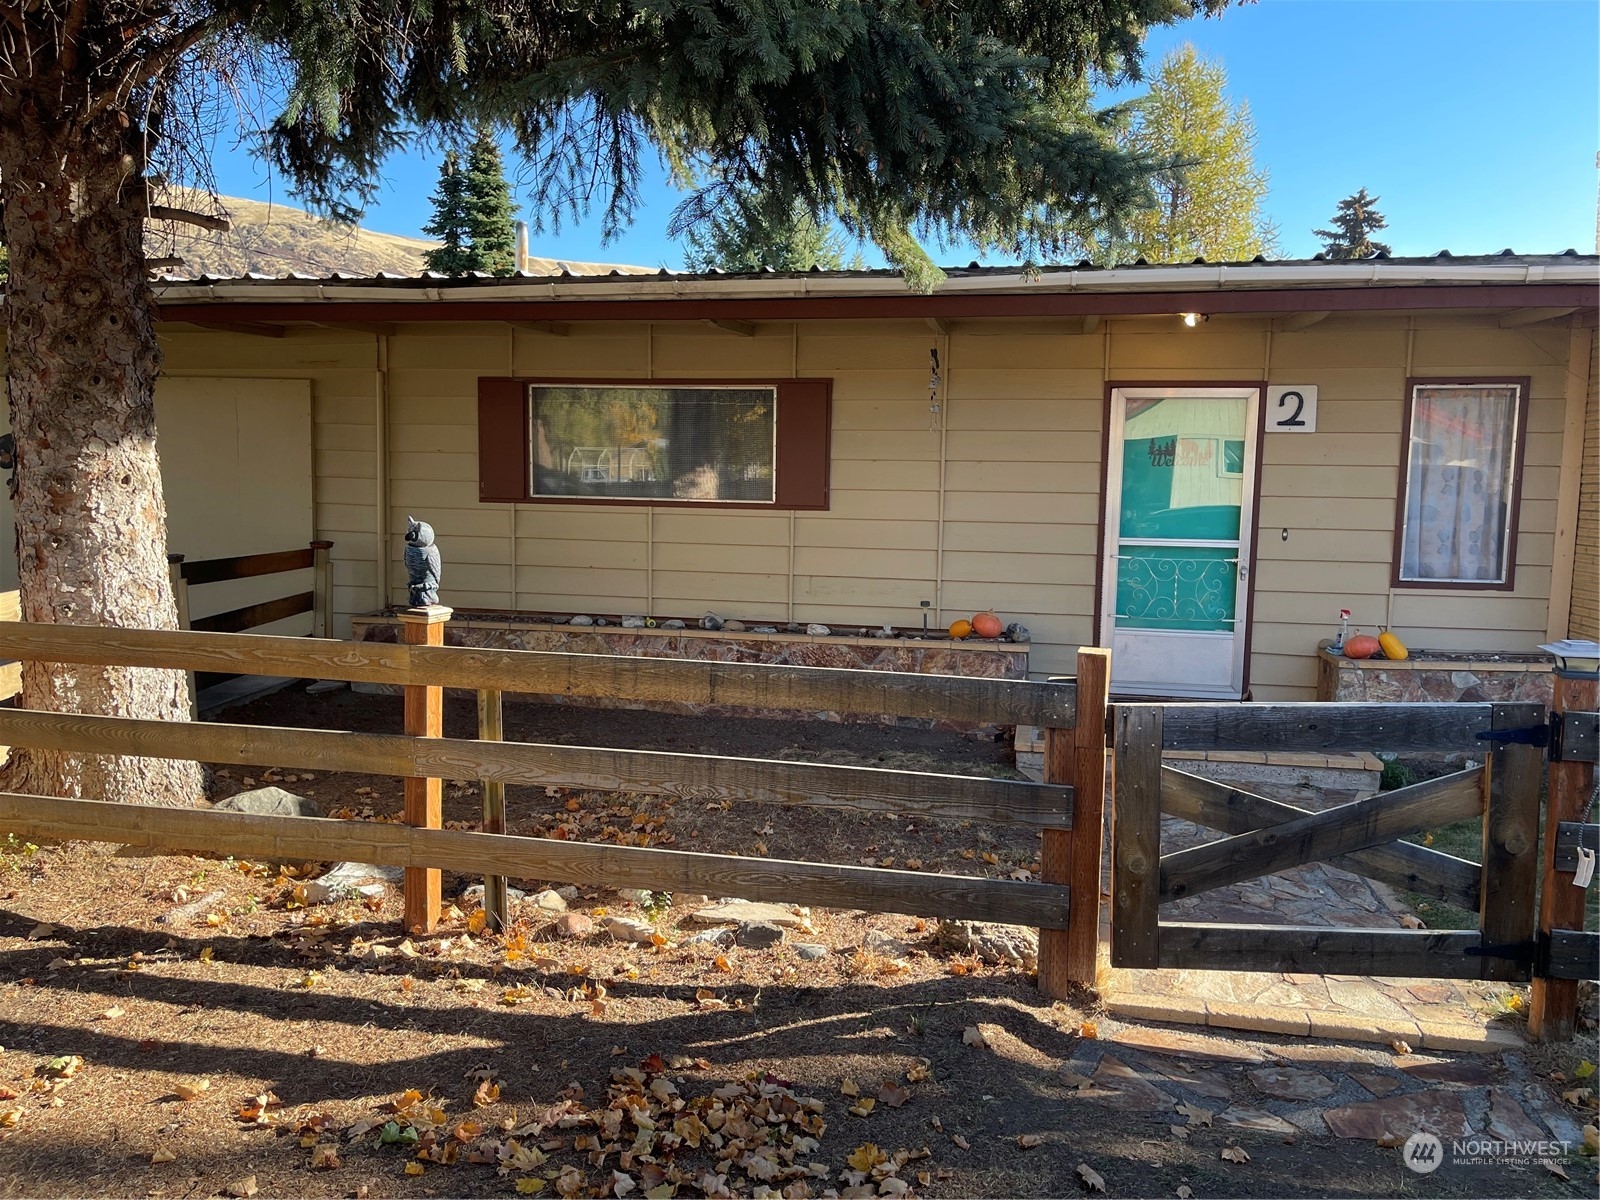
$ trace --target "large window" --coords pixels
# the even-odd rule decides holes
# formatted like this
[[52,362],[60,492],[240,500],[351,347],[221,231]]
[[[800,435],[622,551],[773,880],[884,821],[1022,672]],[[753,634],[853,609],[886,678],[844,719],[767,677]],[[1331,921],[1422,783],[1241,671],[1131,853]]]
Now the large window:
[[1483,379],[1458,382],[1411,381],[1408,387],[1404,476],[1400,497],[1394,582],[1399,586],[1510,589],[1513,585],[1517,512],[1528,385],[1527,379]]
[[819,509],[827,508],[830,382],[825,380],[739,381],[616,381],[479,379],[480,499],[490,501],[751,507]]
[[674,387],[534,387],[530,387],[531,477],[533,495],[656,501],[775,503],[776,392],[775,388]]

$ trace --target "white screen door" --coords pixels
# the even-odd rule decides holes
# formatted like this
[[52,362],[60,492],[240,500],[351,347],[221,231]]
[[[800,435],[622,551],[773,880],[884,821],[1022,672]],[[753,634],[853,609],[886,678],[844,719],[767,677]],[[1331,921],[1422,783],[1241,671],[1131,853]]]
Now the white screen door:
[[1119,388],[1113,391],[1108,451],[1100,642],[1112,649],[1112,689],[1122,693],[1203,698],[1239,698],[1242,694],[1260,389],[1235,387]]

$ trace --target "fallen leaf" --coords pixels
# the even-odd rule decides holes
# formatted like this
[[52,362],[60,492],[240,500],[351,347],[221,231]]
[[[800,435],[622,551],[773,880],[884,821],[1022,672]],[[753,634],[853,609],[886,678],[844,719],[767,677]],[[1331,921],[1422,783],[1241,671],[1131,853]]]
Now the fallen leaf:
[[1412,1049],[1408,1042],[1402,1039],[1397,1038],[1391,1041],[1390,1046],[1393,1052],[1397,1055],[1408,1055],[1412,1053]]
[[1180,1185],[1176,1190],[1175,1194],[1178,1200],[1191,1200],[1193,1193],[1191,1188],[1187,1185]]
[[981,1048],[988,1048],[988,1043],[982,1032],[975,1026],[967,1026],[963,1032],[962,1039],[964,1044]]
[[847,1157],[847,1162],[855,1171],[870,1172],[872,1168],[887,1160],[887,1155],[873,1143],[868,1142],[856,1147]]
[[186,1102],[194,1100],[201,1094],[210,1088],[210,1078],[202,1078],[186,1082],[180,1082],[174,1085],[173,1091],[181,1100]]
[[484,909],[480,908],[473,911],[468,917],[467,926],[468,932],[475,935],[483,933],[487,929],[488,917]]
[[1578,1067],[1574,1069],[1573,1074],[1574,1078],[1583,1079],[1595,1074],[1597,1068],[1595,1064],[1588,1060],[1583,1060]]
[[1564,1181],[1569,1181],[1570,1177],[1562,1165],[1553,1159],[1543,1158],[1539,1160],[1542,1166],[1551,1174]]
[[150,1159],[151,1164],[162,1164],[175,1161],[177,1156],[171,1149],[161,1148],[153,1152]]
[[536,1195],[543,1190],[547,1182],[541,1178],[529,1176],[518,1178],[515,1182],[515,1189],[518,1194],[525,1195]]
[[1425,927],[1423,921],[1414,915],[1409,914],[1405,914],[1400,917],[1400,924],[1404,929],[1418,930]]
[[1377,1139],[1377,1146],[1384,1148],[1397,1148],[1403,1145],[1407,1139],[1403,1136],[1394,1134],[1385,1134]]
[[890,1108],[898,1108],[904,1106],[912,1096],[910,1090],[887,1081],[880,1088],[877,1098],[879,1102]]
[[426,1169],[422,1163],[415,1160],[411,1160],[406,1163],[404,1169],[404,1174],[411,1176],[420,1176],[424,1174]]
[[104,1020],[114,1020],[125,1015],[125,1010],[117,1006],[112,1006],[99,1015],[97,1019]]
[[207,945],[200,950],[199,957],[199,961],[209,963],[213,961],[214,951],[214,947]]
[[1592,1104],[1596,1095],[1592,1088],[1584,1087],[1567,1090],[1562,1092],[1562,1098],[1564,1102],[1575,1106],[1587,1106]]
[[919,1059],[917,1063],[910,1067],[906,1073],[907,1080],[912,1083],[925,1082],[932,1079],[933,1075],[931,1064],[928,1059]]
[[1025,1134],[1017,1136],[1016,1143],[1020,1149],[1030,1149],[1039,1147],[1043,1142],[1042,1136],[1037,1134]]
[[230,1183],[226,1190],[230,1196],[243,1200],[255,1196],[258,1191],[256,1175],[251,1175]]
[[1220,1159],[1240,1164],[1250,1161],[1250,1155],[1240,1146],[1231,1146],[1223,1149],[1220,1153]]
[[842,1081],[840,1088],[841,1094],[851,1097],[856,1097],[860,1095],[860,1089],[858,1084],[853,1079],[847,1078]]
[[876,1105],[876,1101],[871,1098],[861,1098],[858,1102],[847,1110],[850,1114],[862,1117],[867,1117],[872,1112]]
[[1081,1023],[1079,1032],[1080,1036],[1086,1039],[1098,1039],[1098,1027],[1096,1023],[1092,1021],[1085,1021]]
[[498,1102],[501,1091],[500,1085],[492,1079],[483,1079],[479,1083],[472,1097],[473,1107],[482,1108]]
[[1188,1127],[1183,1125],[1171,1125],[1169,1128],[1172,1134],[1181,1141],[1187,1141],[1190,1135]]
[[1176,1110],[1188,1118],[1188,1124],[1192,1126],[1212,1126],[1214,1113],[1209,1110],[1184,1102],[1179,1102],[1176,1106]]
[[76,1055],[62,1055],[51,1059],[42,1068],[42,1074],[52,1078],[71,1079],[84,1064],[83,1057]]
[[970,1143],[960,1133],[952,1136],[952,1141],[956,1146],[962,1150],[970,1150]]
[[336,1146],[327,1144],[314,1146],[309,1165],[314,1169],[325,1170],[337,1169],[341,1164],[338,1155]]
[[1077,1172],[1091,1191],[1105,1192],[1104,1178],[1094,1170],[1085,1164],[1078,1164]]

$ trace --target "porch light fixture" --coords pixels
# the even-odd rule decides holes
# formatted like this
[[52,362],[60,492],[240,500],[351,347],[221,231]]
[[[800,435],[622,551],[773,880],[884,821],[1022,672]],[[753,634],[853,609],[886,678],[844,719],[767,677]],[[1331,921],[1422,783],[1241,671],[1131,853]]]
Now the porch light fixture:
[[1180,313],[1181,322],[1187,327],[1192,328],[1209,319],[1209,315],[1193,312]]
[[1538,648],[1552,655],[1555,659],[1555,671],[1558,676],[1567,679],[1600,679],[1600,643],[1585,640],[1565,639],[1558,642],[1541,644]]

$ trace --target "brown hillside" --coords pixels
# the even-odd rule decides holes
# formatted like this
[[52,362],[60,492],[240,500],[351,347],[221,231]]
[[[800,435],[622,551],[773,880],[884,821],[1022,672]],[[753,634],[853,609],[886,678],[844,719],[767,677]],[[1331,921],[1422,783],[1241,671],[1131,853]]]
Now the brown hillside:
[[[250,273],[278,276],[294,273],[322,277],[336,273],[364,277],[384,273],[412,276],[423,272],[423,253],[438,243],[328,222],[297,208],[234,197],[208,197],[193,195],[171,201],[199,212],[224,216],[233,224],[230,230],[221,233],[169,222],[151,222],[146,237],[146,253],[152,258],[181,257],[181,265],[162,266],[158,273],[175,278],[235,277]],[[630,274],[650,272],[651,268],[530,257],[525,269],[540,274],[559,274],[561,261],[576,274],[606,273],[614,269]]]

